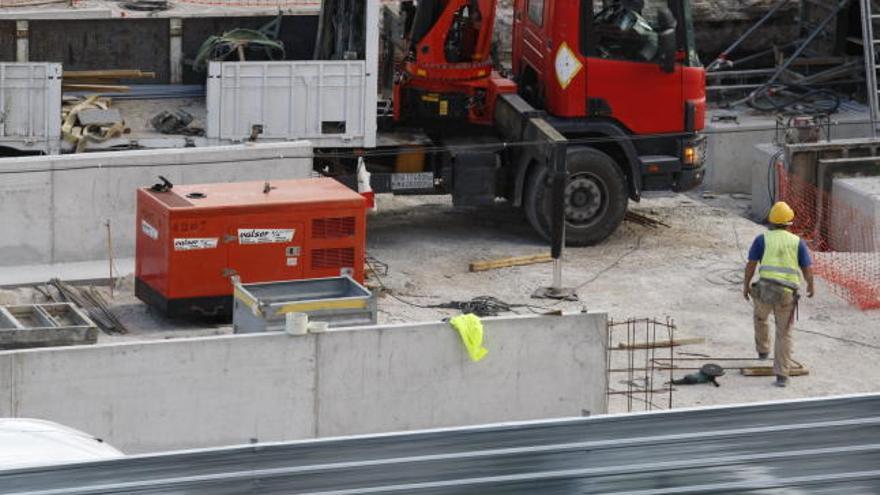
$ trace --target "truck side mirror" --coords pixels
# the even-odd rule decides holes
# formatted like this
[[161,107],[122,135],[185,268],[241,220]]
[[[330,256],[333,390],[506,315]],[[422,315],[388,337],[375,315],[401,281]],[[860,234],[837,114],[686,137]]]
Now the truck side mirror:
[[672,29],[668,29],[658,34],[658,49],[657,60],[662,71],[666,73],[672,73],[675,71],[676,53],[676,32]]
[[676,36],[677,20],[668,8],[662,8],[658,10],[658,50],[657,59],[662,71],[666,73],[671,73],[675,70],[677,35]]

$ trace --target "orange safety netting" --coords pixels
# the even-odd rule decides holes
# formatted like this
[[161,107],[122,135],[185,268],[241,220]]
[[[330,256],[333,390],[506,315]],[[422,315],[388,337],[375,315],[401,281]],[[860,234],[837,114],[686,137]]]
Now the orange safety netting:
[[813,184],[796,175],[789,174],[781,163],[777,163],[777,180],[778,198],[788,203],[797,212],[792,231],[808,242],[814,258],[814,273],[828,282],[833,292],[863,310],[880,308],[880,235],[875,224],[878,220],[870,212],[856,204],[849,198],[844,198],[830,190],[821,190]]

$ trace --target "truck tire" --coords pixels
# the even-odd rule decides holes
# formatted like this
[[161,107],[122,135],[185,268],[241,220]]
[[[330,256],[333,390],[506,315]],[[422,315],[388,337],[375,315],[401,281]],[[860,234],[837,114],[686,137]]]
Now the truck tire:
[[[590,148],[581,147],[568,150],[567,165],[569,172],[569,183],[566,189],[566,244],[570,246],[589,246],[603,241],[613,233],[624,219],[628,203],[627,184],[624,174],[611,157],[600,151]],[[550,182],[551,174],[548,167],[542,165],[535,168],[528,178],[524,201],[526,215],[533,228],[545,239],[550,240],[550,213],[552,209],[551,186]]]

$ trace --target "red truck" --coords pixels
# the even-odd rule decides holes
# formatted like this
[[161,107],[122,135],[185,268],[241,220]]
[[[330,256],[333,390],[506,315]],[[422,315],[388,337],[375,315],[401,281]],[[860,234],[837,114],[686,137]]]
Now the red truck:
[[[501,197],[518,207],[523,207],[532,226],[545,238],[551,238],[551,174],[563,162],[568,175],[564,188],[565,238],[569,245],[591,245],[606,239],[622,222],[630,199],[638,201],[643,191],[690,190],[703,182],[704,162],[705,72],[696,54],[690,0],[669,0],[664,7],[647,9],[642,0],[606,0],[600,8],[593,0],[515,0],[512,51],[512,78],[504,77],[492,66],[491,45],[498,0],[423,0],[402,3],[405,16],[404,55],[394,77],[392,130],[418,128],[430,137],[432,145],[442,150],[435,159],[425,161],[415,173],[373,166],[373,186],[376,192],[418,193],[431,192],[452,194],[455,205],[486,205]],[[563,148],[562,157],[552,158],[554,151]],[[378,162],[367,156],[368,165]]]

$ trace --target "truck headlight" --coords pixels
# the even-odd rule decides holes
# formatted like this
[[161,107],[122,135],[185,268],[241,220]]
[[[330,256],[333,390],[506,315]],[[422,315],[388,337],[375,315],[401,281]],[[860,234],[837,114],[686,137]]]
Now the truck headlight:
[[693,166],[698,163],[698,157],[699,153],[697,148],[692,145],[684,147],[682,160],[684,165]]
[[682,146],[682,153],[681,157],[682,163],[685,167],[698,167],[702,166],[705,158],[706,141],[704,137],[698,139],[685,141]]

